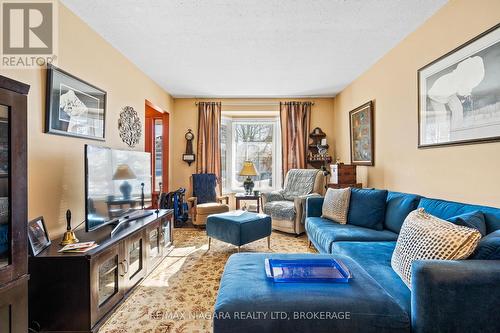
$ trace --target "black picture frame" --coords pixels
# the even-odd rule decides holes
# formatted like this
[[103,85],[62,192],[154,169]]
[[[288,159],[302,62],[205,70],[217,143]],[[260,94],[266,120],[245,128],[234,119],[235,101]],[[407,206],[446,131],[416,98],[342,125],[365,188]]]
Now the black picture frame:
[[[492,44],[484,48],[479,48],[479,51],[474,50],[475,45],[482,43],[482,38],[491,37],[492,32],[496,35],[500,34],[500,23],[464,43],[447,53],[417,70],[417,108],[418,130],[418,137],[417,148],[422,149],[451,146],[475,144],[495,142],[500,141],[500,130],[498,134],[485,137],[479,137],[467,139],[459,139],[429,143],[425,142],[423,132],[425,128],[423,122],[428,111],[422,109],[426,107],[427,101],[426,92],[424,93],[425,80],[434,75],[438,75],[435,73],[424,77],[424,71],[428,71],[434,66],[439,65],[440,62],[444,62],[448,59],[455,57],[461,60],[452,62],[447,65],[440,66],[447,66],[440,70],[443,71],[457,65],[465,59],[471,58],[476,55],[492,47],[500,48],[500,38],[496,38]],[[500,87],[500,75],[493,74],[498,78],[497,87]],[[500,89],[496,94],[500,97]],[[500,66],[498,63],[497,70]],[[497,54],[500,51],[496,50]]]
[[28,222],[28,238],[30,246],[29,248],[31,256],[35,256],[37,255],[49,246],[51,245],[51,241],[46,228],[43,216],[40,216]]
[[[82,138],[101,141],[105,141],[107,92],[53,65],[47,65],[46,90],[46,103],[44,132],[52,134]],[[64,102],[64,108],[60,107]]]
[[[351,163],[352,165],[369,166],[374,166],[375,157],[374,154],[374,105],[373,101],[370,101],[356,108],[349,112],[349,122],[350,144],[350,151]],[[355,149],[355,145],[356,141],[354,137],[353,131],[355,130],[355,126],[353,123],[353,117],[358,114],[363,112],[368,119],[368,123],[367,128],[369,131],[369,133],[365,135],[363,139],[369,141],[368,145],[369,155],[367,158],[356,158]]]

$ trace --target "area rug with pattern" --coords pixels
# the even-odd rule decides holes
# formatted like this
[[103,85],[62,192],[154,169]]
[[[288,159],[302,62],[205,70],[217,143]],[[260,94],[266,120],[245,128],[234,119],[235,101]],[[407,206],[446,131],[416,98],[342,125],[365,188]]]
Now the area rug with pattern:
[[[167,257],[163,261],[132,293],[115,311],[101,328],[99,333],[127,333],[132,332],[169,333],[193,333],[212,332],[212,314],[222,273],[226,262],[230,255],[237,252],[237,247],[212,239],[211,247],[208,252],[208,239],[204,230],[188,229],[174,229],[174,247]],[[241,252],[261,252],[294,253],[316,252],[313,248],[308,247],[306,235],[298,237],[274,231],[271,237],[271,250],[267,246],[267,239],[262,239],[241,247]]]

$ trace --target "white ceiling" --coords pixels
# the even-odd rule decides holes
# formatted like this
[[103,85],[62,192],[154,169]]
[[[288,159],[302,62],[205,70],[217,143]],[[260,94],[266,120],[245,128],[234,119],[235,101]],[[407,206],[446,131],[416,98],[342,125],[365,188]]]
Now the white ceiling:
[[61,0],[67,6],[150,77],[175,97],[278,97],[333,96],[366,70],[387,52],[440,8],[447,0],[174,0]]

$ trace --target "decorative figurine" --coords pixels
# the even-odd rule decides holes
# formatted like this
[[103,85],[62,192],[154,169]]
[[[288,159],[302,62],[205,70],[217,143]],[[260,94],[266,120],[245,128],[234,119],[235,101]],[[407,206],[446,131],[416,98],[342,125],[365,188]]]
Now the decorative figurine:
[[76,237],[74,232],[72,231],[71,224],[71,211],[68,209],[66,212],[67,227],[67,231],[65,232],[62,240],[60,244],[60,245],[64,246],[70,244],[78,243],[79,241]]

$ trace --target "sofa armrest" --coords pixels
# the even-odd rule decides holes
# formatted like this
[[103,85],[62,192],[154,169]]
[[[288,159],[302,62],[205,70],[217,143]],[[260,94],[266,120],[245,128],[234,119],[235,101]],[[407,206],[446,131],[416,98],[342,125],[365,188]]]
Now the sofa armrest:
[[324,199],[324,197],[309,197],[311,198],[307,198],[306,202],[305,217],[321,217],[322,213],[322,207]]
[[450,261],[429,260],[425,261],[415,261],[412,265],[412,291],[411,295],[412,327],[412,332],[418,333],[437,332],[500,332],[500,321],[498,321],[498,307],[500,296],[500,261],[492,260],[470,260]]
[[299,223],[304,224],[306,214],[305,209],[306,211],[306,202],[309,198],[322,197],[318,194],[316,193],[312,193],[310,194],[304,195],[294,198],[294,203],[296,214],[296,223]]
[[283,190],[278,190],[276,191],[266,192],[262,192],[261,194],[262,202],[262,206],[263,206],[268,202],[276,201],[280,201],[285,200],[283,196]]

